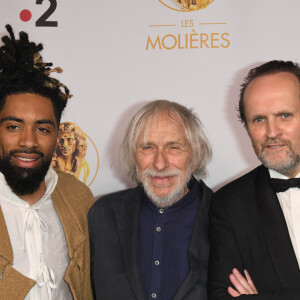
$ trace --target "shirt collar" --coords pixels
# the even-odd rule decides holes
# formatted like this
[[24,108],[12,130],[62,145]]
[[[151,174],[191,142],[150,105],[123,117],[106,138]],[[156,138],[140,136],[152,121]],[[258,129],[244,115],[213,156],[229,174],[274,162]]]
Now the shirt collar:
[[[288,179],[290,178],[274,170],[270,169],[268,169],[269,173],[271,178],[284,179]],[[293,178],[300,178],[300,173],[299,173]]]
[[[30,207],[30,204],[23,200],[14,193],[8,185],[5,179],[5,177],[0,171],[0,190],[1,192],[0,197],[4,200],[16,205],[23,207]],[[51,198],[51,195],[57,183],[58,177],[58,176],[54,170],[50,167],[45,177],[46,190],[44,194],[40,200],[31,206],[33,208],[39,208],[44,204],[46,200]]]

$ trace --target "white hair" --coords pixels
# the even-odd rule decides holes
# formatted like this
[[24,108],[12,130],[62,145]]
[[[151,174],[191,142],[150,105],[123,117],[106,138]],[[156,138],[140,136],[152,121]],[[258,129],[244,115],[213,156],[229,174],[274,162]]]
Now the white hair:
[[210,161],[212,157],[212,152],[210,144],[204,132],[203,126],[197,115],[193,111],[180,104],[166,100],[155,100],[142,107],[138,111],[133,117],[127,127],[119,151],[119,157],[127,170],[131,178],[139,182],[138,177],[135,157],[139,138],[144,129],[144,136],[145,142],[148,131],[155,117],[160,113],[167,113],[171,121],[176,123],[181,122],[183,126],[187,140],[192,150],[192,163],[198,162],[192,174],[197,180],[204,179],[207,175],[207,165]]

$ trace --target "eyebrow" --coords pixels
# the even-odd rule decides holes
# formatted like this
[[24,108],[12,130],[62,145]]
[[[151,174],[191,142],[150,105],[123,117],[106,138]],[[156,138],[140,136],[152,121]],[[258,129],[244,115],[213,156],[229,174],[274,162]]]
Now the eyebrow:
[[[13,116],[8,116],[6,117],[5,117],[0,120],[0,124],[1,124],[7,121],[13,121],[21,123],[24,123],[24,120]],[[38,120],[33,123],[40,125],[44,124],[48,124],[54,127],[56,127],[56,125],[52,120],[46,119],[40,119],[42,120]]]
[[51,120],[45,119],[41,119],[43,120],[38,120],[34,122],[37,124],[48,124],[54,126],[52,127],[56,127],[56,124]]
[[[176,141],[168,141],[170,142],[166,142],[163,146],[179,145],[184,146],[185,144],[180,143],[182,142]],[[156,144],[152,142],[147,142],[143,143],[140,143],[139,142],[138,147],[149,146],[155,146]]]

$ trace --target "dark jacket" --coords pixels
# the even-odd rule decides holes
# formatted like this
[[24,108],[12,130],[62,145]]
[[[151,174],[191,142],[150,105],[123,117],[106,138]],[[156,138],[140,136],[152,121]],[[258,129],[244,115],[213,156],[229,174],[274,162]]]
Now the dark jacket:
[[240,272],[247,269],[259,293],[258,295],[242,296],[238,299],[277,300],[287,300],[300,299],[300,272],[287,227],[278,199],[269,182],[269,172],[265,167],[260,166],[249,173],[225,186],[216,193],[212,200],[210,228],[212,248],[209,267],[208,284],[209,299],[231,299],[227,291],[228,286],[230,286],[229,275],[234,267],[238,268]]
[[[89,224],[91,244],[91,278],[94,295],[96,300],[141,300],[146,299],[136,263],[137,242],[140,206],[143,190],[139,185],[139,187],[108,195],[98,200],[89,212]],[[190,265],[190,271],[175,296],[173,300],[193,300],[197,299],[202,300],[207,300],[206,282],[207,284],[207,271],[209,251],[208,230],[208,213],[212,191],[201,181],[201,203],[196,218],[188,253]]]

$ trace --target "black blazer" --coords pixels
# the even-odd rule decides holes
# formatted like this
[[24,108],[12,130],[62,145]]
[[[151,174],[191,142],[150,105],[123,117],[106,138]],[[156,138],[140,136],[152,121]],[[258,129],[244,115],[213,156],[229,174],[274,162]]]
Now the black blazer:
[[259,299],[263,300],[270,299],[287,300],[300,299],[300,271],[289,235],[285,219],[276,194],[269,183],[269,172],[265,167],[260,166],[249,173],[225,186],[217,192],[213,198],[210,216],[211,252],[208,279],[208,289],[209,299],[231,299],[226,289],[230,286],[229,275],[235,266],[242,272],[247,268],[259,293],[258,295],[238,297],[241,299]]
[[[136,263],[137,241],[140,205],[143,191],[141,185],[135,188],[108,195],[98,200],[89,212],[89,225],[91,245],[91,280],[95,299],[100,300],[146,300],[138,269]],[[209,252],[208,229],[208,213],[212,191],[201,181],[200,186],[202,200],[197,214],[188,253],[190,265],[190,271],[175,296],[173,300],[207,300],[207,272]]]

